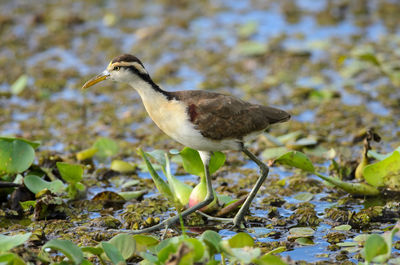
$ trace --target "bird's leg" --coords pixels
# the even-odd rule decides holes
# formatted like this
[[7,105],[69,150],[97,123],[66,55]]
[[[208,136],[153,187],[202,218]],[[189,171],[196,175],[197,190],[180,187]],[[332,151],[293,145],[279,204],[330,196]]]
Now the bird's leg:
[[269,172],[269,167],[264,163],[256,157],[256,156],[243,146],[242,147],[242,151],[252,160],[259,166],[261,173],[261,174],[246,200],[242,206],[239,211],[235,216],[233,220],[233,222],[234,226],[239,227],[242,223],[245,215],[249,208],[252,201],[256,195],[259,189],[260,188],[267,177]]
[[[184,218],[194,212],[210,204],[214,199],[214,194],[212,188],[211,177],[209,171],[209,162],[211,155],[210,153],[199,152],[203,161],[205,171],[207,190],[207,194],[205,200],[196,205],[192,207],[187,209],[181,213],[182,218]],[[154,230],[163,228],[163,227],[167,228],[169,225],[173,224],[179,220],[179,215],[178,215],[171,217],[158,224],[151,227],[146,228],[139,230],[134,230],[129,232],[129,234],[137,234],[150,232]]]

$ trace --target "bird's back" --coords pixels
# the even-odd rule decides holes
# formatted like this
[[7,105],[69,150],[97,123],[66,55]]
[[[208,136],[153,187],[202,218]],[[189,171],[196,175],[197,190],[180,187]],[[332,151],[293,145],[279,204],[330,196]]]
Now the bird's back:
[[196,90],[184,91],[169,92],[172,98],[184,102],[187,106],[187,110],[191,121],[203,136],[214,140],[231,139],[242,139],[248,135],[255,132],[263,131],[271,124],[287,121],[291,117],[287,112],[274,108],[250,103],[229,95],[212,92]]

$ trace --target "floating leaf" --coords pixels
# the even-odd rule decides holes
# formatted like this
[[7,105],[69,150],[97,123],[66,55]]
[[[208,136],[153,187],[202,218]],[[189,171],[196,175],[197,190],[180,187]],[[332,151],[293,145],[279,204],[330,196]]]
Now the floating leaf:
[[133,172],[136,168],[136,166],[135,165],[125,161],[121,160],[113,160],[111,163],[110,169],[117,172],[124,173],[128,173]]
[[313,236],[315,232],[312,228],[308,227],[295,227],[290,229],[289,232],[292,237],[311,237]]
[[95,148],[98,150],[96,154],[96,156],[97,156],[104,159],[105,158],[110,157],[117,154],[119,150],[119,147],[117,143],[111,139],[103,137],[101,137],[97,139],[93,146]]
[[138,149],[138,153],[141,155],[144,160],[146,165],[153,180],[156,186],[160,193],[167,197],[167,198],[171,200],[175,200],[175,198],[169,186],[158,174],[154,169],[152,165],[145,154],[142,149]]
[[242,56],[259,56],[265,54],[268,50],[268,46],[264,43],[252,41],[246,41],[238,44],[235,49],[236,53]]
[[125,200],[128,200],[137,199],[141,197],[148,192],[145,190],[140,190],[138,191],[133,191],[121,192],[117,193],[122,196]]
[[349,225],[340,225],[335,227],[332,229],[339,231],[349,231],[352,227]]
[[91,158],[97,153],[98,149],[94,147],[92,147],[81,151],[76,154],[76,159],[82,161],[80,160],[85,160]]
[[228,240],[229,246],[232,248],[238,248],[249,247],[253,247],[254,245],[254,240],[249,234],[242,232],[240,232]]
[[159,242],[159,240],[153,236],[147,235],[143,235],[139,234],[137,235],[133,235],[133,239],[135,240],[136,244],[136,252],[139,253],[145,251],[150,247],[152,247],[156,246]]
[[62,181],[60,180],[55,180],[50,182],[46,181],[39,177],[35,175],[27,175],[24,179],[24,184],[29,190],[35,194],[45,189],[47,189],[54,193],[60,193],[64,191],[64,185]]
[[48,248],[62,252],[68,259],[76,264],[81,264],[84,258],[82,250],[77,246],[70,241],[66,240],[52,239],[44,245],[43,245],[42,249],[44,250]]
[[282,261],[280,257],[272,255],[273,254],[267,254],[265,255],[259,259],[259,261],[255,263],[257,264],[262,265],[287,265],[286,263]]
[[70,183],[76,183],[82,180],[83,171],[83,167],[80,165],[72,164],[61,162],[57,162],[56,164],[62,178],[66,181]]
[[267,149],[263,151],[261,155],[262,155],[263,159],[268,160],[274,159],[283,155],[290,151],[287,147],[281,146],[279,147],[267,148]]
[[15,95],[17,95],[21,93],[25,88],[27,84],[28,80],[28,76],[26,74],[22,74],[11,86],[11,93]]
[[367,183],[375,187],[385,186],[386,182],[392,182],[391,184],[398,187],[400,190],[400,152],[394,151],[392,155],[376,163],[368,165],[364,168],[363,175]]
[[306,238],[302,237],[300,238],[298,238],[294,241],[297,243],[301,245],[314,245],[315,243],[310,238]]
[[306,202],[312,200],[313,198],[313,194],[312,194],[308,192],[301,192],[303,193],[299,193],[293,197],[293,198],[297,200]]
[[0,254],[0,264],[9,265],[26,265],[26,264],[17,254],[11,253],[7,253],[3,254]]
[[[0,140],[11,141],[17,140],[22,141],[30,145],[34,149],[38,148],[40,146],[40,142],[38,141],[31,141],[21,138],[8,137],[4,137],[0,136]],[[400,150],[400,147],[399,148]]]
[[365,243],[364,247],[365,253],[365,259],[366,261],[371,262],[375,257],[380,255],[385,254],[389,251],[388,247],[383,237],[379,235],[374,234],[369,236]]
[[19,234],[11,236],[1,235],[0,233],[0,253],[8,251],[15,247],[20,245],[24,243],[28,240],[32,233],[28,233],[24,234]]
[[35,154],[34,149],[30,144],[25,141],[19,139],[11,138],[0,138],[0,175],[8,173],[9,174],[21,173],[30,167],[34,160]]
[[136,247],[136,243],[132,236],[133,235],[125,234],[118,234],[108,241],[108,242],[116,247],[116,248],[121,254],[122,255],[124,260],[126,260],[133,256],[135,252]]
[[108,258],[110,259],[113,264],[122,265],[122,264],[126,264],[125,260],[119,250],[113,244],[106,242],[101,242],[101,244],[100,244]]
[[220,251],[220,243],[222,240],[221,236],[216,232],[211,230],[206,230],[201,236],[201,240],[209,246],[210,249],[211,247],[212,253],[219,253]]
[[254,34],[257,31],[258,27],[258,23],[255,21],[249,21],[244,24],[239,26],[238,30],[237,31],[238,36],[242,38],[247,38]]
[[286,165],[298,168],[307,172],[309,172],[313,173],[315,170],[313,165],[309,158],[304,154],[298,151],[291,151],[276,159],[275,162]]
[[204,246],[201,242],[201,241],[195,238],[186,238],[181,241],[183,242],[190,246],[191,246],[191,251],[194,255],[193,256],[193,260],[195,261],[199,261],[203,257],[205,250]]

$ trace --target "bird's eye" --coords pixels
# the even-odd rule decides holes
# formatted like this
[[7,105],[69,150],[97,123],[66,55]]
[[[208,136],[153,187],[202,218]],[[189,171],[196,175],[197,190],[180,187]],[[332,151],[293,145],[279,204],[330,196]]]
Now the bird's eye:
[[112,69],[115,71],[116,71],[120,70],[120,66],[116,66]]

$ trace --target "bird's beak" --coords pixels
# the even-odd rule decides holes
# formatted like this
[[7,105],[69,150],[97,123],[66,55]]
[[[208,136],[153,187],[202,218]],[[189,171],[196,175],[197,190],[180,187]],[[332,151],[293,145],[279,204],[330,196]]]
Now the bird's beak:
[[89,80],[83,85],[82,89],[85,89],[94,85],[102,81],[107,79],[110,75],[110,73],[106,70],[105,69],[102,73],[93,78]]

